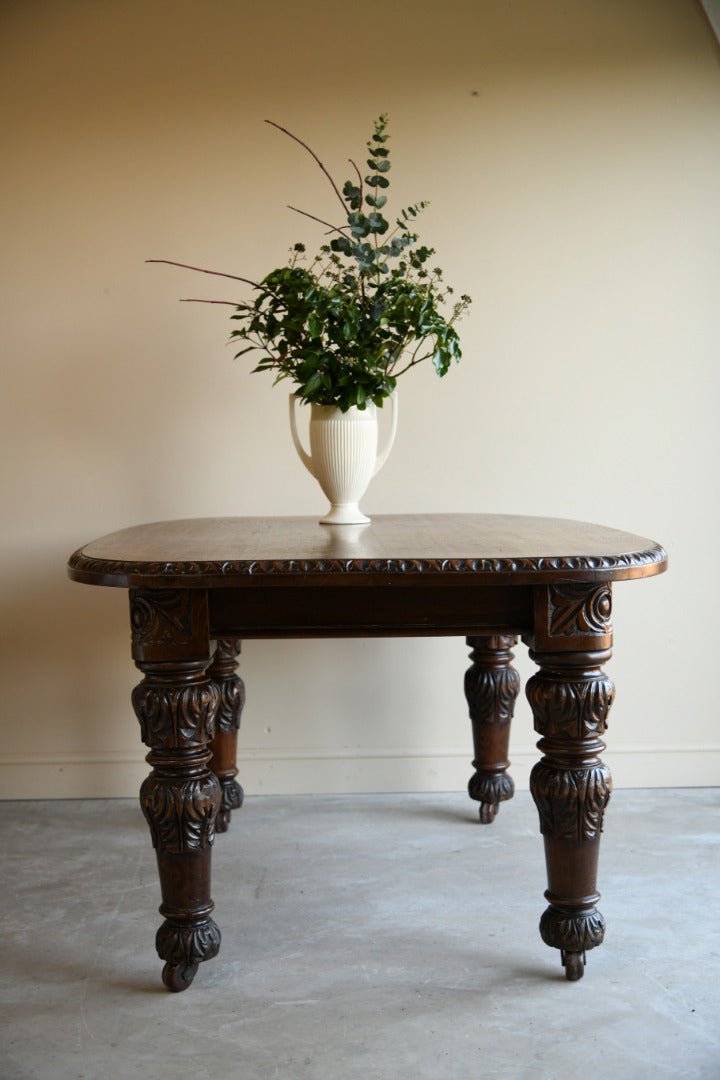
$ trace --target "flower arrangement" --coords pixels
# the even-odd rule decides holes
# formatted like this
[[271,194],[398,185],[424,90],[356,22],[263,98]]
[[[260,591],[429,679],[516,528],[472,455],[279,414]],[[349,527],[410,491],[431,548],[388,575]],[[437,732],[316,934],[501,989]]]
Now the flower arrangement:
[[453,289],[444,283],[442,269],[428,266],[435,249],[421,245],[413,224],[429,203],[423,201],[405,208],[391,221],[387,210],[390,162],[386,114],[375,120],[373,134],[367,144],[367,176],[350,160],[355,176],[339,187],[315,152],[295,135],[271,121],[267,121],[301,145],[311,155],[328,180],[344,214],[343,224],[336,225],[293,207],[289,208],[325,226],[332,237],[311,259],[302,243],[293,245],[288,264],[273,270],[258,282],[228,274],[219,275],[251,285],[256,294],[252,303],[209,301],[234,305],[232,342],[244,344],[235,357],[258,350],[262,354],[253,372],[272,371],[276,382],[289,378],[302,402],[339,407],[344,413],[353,405],[362,410],[369,401],[378,406],[395,390],[398,377],[429,358],[439,376],[445,376],[453,360],[460,361],[461,349],[455,325],[471,302],[467,294],[453,302]]

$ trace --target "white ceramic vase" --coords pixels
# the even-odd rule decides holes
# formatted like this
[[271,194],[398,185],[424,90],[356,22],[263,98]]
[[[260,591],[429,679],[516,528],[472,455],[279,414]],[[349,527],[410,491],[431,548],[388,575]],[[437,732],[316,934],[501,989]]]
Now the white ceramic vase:
[[297,431],[296,410],[298,399],[295,395],[290,395],[290,423],[293,440],[299,456],[308,470],[317,480],[331,504],[328,512],[319,523],[347,525],[368,523],[370,519],[361,512],[358,505],[373,477],[386,461],[394,440],[397,426],[397,398],[394,392],[387,400],[392,412],[389,435],[382,451],[378,453],[378,425],[376,407],[370,402],[363,411],[353,406],[344,413],[337,407],[312,404],[309,426],[310,454],[304,450]]

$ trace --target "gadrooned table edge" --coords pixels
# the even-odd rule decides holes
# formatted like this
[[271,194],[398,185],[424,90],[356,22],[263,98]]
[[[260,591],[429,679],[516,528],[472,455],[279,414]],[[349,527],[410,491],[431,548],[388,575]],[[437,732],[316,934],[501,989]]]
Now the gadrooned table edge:
[[472,577],[479,584],[512,580],[518,584],[556,580],[560,574],[570,580],[620,580],[662,573],[667,567],[667,554],[661,545],[654,544],[641,551],[608,555],[514,557],[422,558],[392,558],[308,559],[141,561],[108,560],[84,555],[84,548],[77,549],[68,561],[68,574],[74,580],[84,583],[118,587],[151,586],[153,582],[190,588],[216,585],[249,584],[248,579],[262,579],[268,583],[279,578],[324,577],[343,579],[361,577],[367,580],[399,576],[414,577],[418,575],[447,579]]

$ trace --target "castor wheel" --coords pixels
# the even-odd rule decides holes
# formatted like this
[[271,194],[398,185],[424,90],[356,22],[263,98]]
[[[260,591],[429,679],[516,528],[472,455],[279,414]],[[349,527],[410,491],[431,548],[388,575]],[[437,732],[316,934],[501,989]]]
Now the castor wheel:
[[479,818],[481,823],[486,824],[492,824],[499,810],[499,803],[481,802],[479,809]]
[[191,984],[198,969],[198,963],[194,963],[187,965],[177,965],[165,963],[162,974],[162,980],[166,988],[173,992],[180,992],[188,988]]
[[584,952],[569,952],[561,951],[561,959],[565,969],[565,973],[567,981],[578,981],[583,977],[586,960]]

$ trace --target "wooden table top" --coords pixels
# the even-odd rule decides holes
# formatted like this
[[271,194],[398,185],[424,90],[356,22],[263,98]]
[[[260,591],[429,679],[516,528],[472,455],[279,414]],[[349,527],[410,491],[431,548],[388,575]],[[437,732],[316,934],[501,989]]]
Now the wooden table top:
[[550,518],[477,514],[377,515],[368,526],[327,526],[310,517],[197,518],[153,523],[128,528],[95,540],[76,551],[68,562],[69,577],[83,583],[121,587],[181,587],[188,588],[279,583],[302,578],[305,585],[330,578],[336,583],[357,578],[370,582],[397,576],[453,579],[482,584],[620,580],[660,574],[667,566],[667,555],[655,541],[603,526]]

